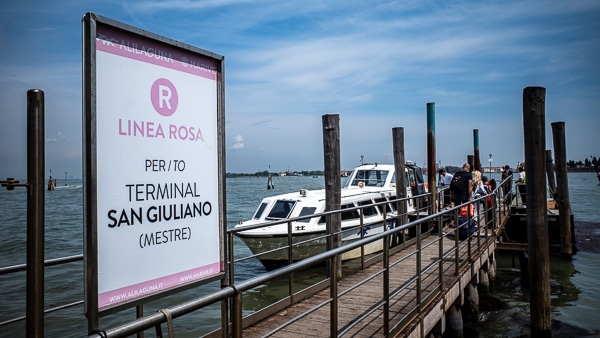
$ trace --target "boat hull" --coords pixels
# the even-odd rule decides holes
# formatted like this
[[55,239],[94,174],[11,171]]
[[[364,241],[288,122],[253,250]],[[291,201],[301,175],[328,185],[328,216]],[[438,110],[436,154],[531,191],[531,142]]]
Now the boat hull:
[[[237,234],[251,251],[267,270],[271,270],[289,264],[288,238],[288,234],[266,235],[246,235],[242,232]],[[305,259],[324,252],[327,250],[327,235],[325,230],[322,231],[292,235],[292,256],[291,258],[293,262]],[[382,222],[344,229],[342,231],[342,245],[347,245],[360,239],[380,233],[385,230]],[[341,256],[342,260],[348,260],[358,258],[362,255],[367,255],[379,252],[383,250],[383,240],[379,240],[370,243],[364,246],[346,252]],[[396,222],[388,221],[387,229],[391,229]]]

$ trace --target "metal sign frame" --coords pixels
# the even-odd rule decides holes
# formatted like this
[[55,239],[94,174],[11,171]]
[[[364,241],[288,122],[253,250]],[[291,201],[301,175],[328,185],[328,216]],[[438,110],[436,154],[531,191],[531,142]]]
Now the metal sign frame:
[[[90,333],[99,331],[99,316],[115,312],[200,285],[217,280],[224,280],[226,274],[225,253],[227,249],[224,237],[226,230],[225,192],[224,111],[224,57],[183,43],[136,28],[93,13],[88,13],[82,18],[83,46],[83,134],[84,220],[85,307],[88,320],[88,329]],[[180,241],[158,247],[159,236],[168,235],[154,232],[139,235],[139,249],[132,242],[112,244],[117,250],[130,250],[143,257],[148,251],[154,254],[161,250],[183,251],[172,247],[183,245],[198,251],[191,255],[184,250],[181,254],[182,265],[204,263],[196,256],[201,255],[205,245],[198,246],[192,245],[199,240],[211,247],[209,260],[218,255],[218,265],[213,261],[204,266],[171,274],[169,281],[179,278],[185,273],[194,273],[193,278],[177,280],[177,285],[165,284],[170,286],[163,288],[141,288],[141,283],[126,286],[136,289],[131,298],[108,306],[99,303],[99,277],[104,273],[103,285],[114,283],[113,278],[144,278],[140,277],[122,276],[115,272],[107,283],[109,272],[99,272],[99,266],[108,266],[100,262],[109,250],[103,248],[99,253],[99,245],[107,245],[107,227],[119,228],[120,234],[130,231],[146,231],[153,226],[162,225],[167,233],[171,225],[176,223],[179,228],[171,230],[171,237],[159,237],[167,241]],[[182,78],[177,87],[183,98],[179,100],[181,106],[188,107],[176,117],[181,120],[183,116],[191,121],[205,121],[216,122],[216,126],[208,126],[208,137],[203,138],[201,127],[184,127],[184,129],[162,130],[162,135],[157,129],[168,114],[174,114],[175,110],[168,112],[159,110],[166,107],[172,108],[168,100],[174,97],[177,101],[177,92],[171,93],[168,79],[160,78],[148,89],[148,84],[140,80],[134,85],[124,85],[115,81],[114,85],[124,90],[115,93],[108,89],[106,78],[114,79],[104,74],[106,67],[108,58],[122,67],[115,67],[105,72],[112,74],[119,68],[125,81],[138,76],[147,81],[146,68],[151,73],[167,73],[178,79]],[[134,177],[158,177],[176,177],[207,176],[208,188],[196,182],[172,183],[144,184],[143,179],[140,184],[125,185],[111,182],[106,177],[117,177],[110,166],[102,162],[111,156],[106,156],[108,145],[114,143],[123,144],[122,149],[114,149],[124,158],[123,162],[130,162],[139,167],[123,166],[120,173]],[[107,116],[105,107],[111,105],[115,95],[134,101],[131,105],[124,106],[124,110],[131,109],[131,115],[136,116],[142,114],[138,111],[140,106],[150,111],[154,108],[159,115],[151,115],[155,122],[147,122],[146,129],[140,128],[144,121],[133,127],[134,132],[149,134],[134,139],[125,123],[132,123],[131,120],[124,121],[118,120],[118,133],[113,131],[116,126],[115,121],[106,122]],[[148,155],[146,160],[140,162],[137,149],[145,150],[156,145],[161,135],[164,140],[161,151],[165,154],[165,147],[173,157],[160,159],[152,158]],[[112,184],[110,203],[115,203],[112,197],[116,196],[129,203],[122,209],[122,213],[112,209],[106,214],[106,208],[99,210],[99,204],[103,207],[107,204],[105,184]],[[216,117],[202,110],[204,102],[197,99],[191,103],[185,100],[185,95],[191,93],[206,97],[211,109],[215,108]],[[126,270],[130,275],[161,273],[147,269],[160,270],[150,264],[136,264],[134,271]],[[166,213],[161,221],[156,221],[156,215],[150,213],[150,209],[171,208],[173,218],[166,222]],[[166,57],[170,63],[164,66],[158,64],[159,49],[171,51]],[[142,88],[152,96],[152,105],[146,102],[140,103],[143,97],[140,92]],[[188,160],[183,169],[172,162],[166,163],[173,158],[182,158]],[[203,235],[206,228],[212,236],[218,235],[218,249],[213,241],[207,243],[212,237]],[[96,48],[111,45],[113,49],[113,55]],[[196,161],[193,156],[200,157],[204,153],[208,154],[200,166]],[[151,197],[162,200],[155,203],[164,203],[158,207],[147,205],[153,202]],[[109,32],[124,39],[97,35],[104,32]],[[160,108],[156,102],[155,91],[166,96],[160,98]],[[207,202],[196,201],[209,195],[215,198]],[[172,166],[180,171],[162,173]],[[116,265],[125,264],[119,269],[129,269],[127,263],[115,262]],[[193,141],[197,141],[205,148],[194,148]],[[99,225],[99,215],[109,222]],[[147,189],[161,189],[162,196]],[[182,218],[186,218],[189,225],[181,226]],[[211,228],[216,217],[218,230]],[[132,219],[127,219],[127,210],[131,211]],[[108,98],[102,96],[107,93],[116,94]],[[119,55],[120,51],[129,52],[130,55]],[[202,229],[197,223],[207,222]],[[145,191],[141,192],[136,190],[138,185]],[[179,237],[173,237],[173,231],[177,231]],[[104,69],[97,69],[98,64],[104,65]],[[141,213],[143,208],[149,211],[145,214]],[[131,257],[123,257],[122,261],[127,261]],[[197,154],[189,149],[199,149]],[[180,218],[176,218],[180,206]],[[140,215],[134,213],[139,207]],[[123,64],[132,66],[131,68],[123,67]],[[193,113],[185,115],[185,110]],[[212,269],[200,270],[208,266]],[[167,200],[171,198],[178,198],[178,200]],[[131,238],[138,238],[128,233]],[[104,110],[98,112],[99,106]],[[212,177],[218,181],[213,183]],[[198,187],[202,193],[197,192]]]

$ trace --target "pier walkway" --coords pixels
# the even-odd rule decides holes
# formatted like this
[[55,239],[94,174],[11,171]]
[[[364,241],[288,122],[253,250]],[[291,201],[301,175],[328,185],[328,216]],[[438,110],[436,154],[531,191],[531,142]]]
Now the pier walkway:
[[465,290],[495,277],[495,256],[496,242],[511,211],[502,207],[485,225],[480,221],[480,230],[467,239],[461,240],[454,236],[452,229],[446,226],[442,232],[434,230],[443,224],[438,218],[432,227],[425,230],[432,222],[423,221],[410,225],[416,227],[416,233],[425,232],[425,236],[420,236],[398,247],[390,249],[389,260],[384,255],[383,260],[360,271],[343,276],[337,285],[333,284],[312,296],[279,311],[253,325],[243,329],[243,337],[295,337],[299,335],[310,337],[338,336],[359,337],[387,336],[422,337],[431,332],[444,333],[446,324],[445,314],[450,311],[457,311],[464,302]]

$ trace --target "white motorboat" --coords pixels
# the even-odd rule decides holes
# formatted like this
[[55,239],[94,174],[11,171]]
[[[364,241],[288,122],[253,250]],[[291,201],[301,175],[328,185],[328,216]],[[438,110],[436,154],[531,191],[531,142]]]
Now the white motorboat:
[[[236,233],[267,269],[272,269],[288,264],[288,228],[292,233],[292,261],[301,260],[325,251],[327,246],[326,225],[325,217],[309,216],[325,212],[325,190],[309,190],[301,189],[297,192],[266,197],[262,200],[252,218],[235,226]],[[349,209],[341,213],[342,245],[386,230],[395,226],[397,213],[395,203],[383,203],[396,199],[395,174],[395,166],[387,164],[363,164],[352,171],[341,191],[341,209]],[[410,161],[406,166],[407,197],[411,197],[425,192],[422,170]],[[364,254],[376,253],[383,249],[383,241],[376,241],[364,247]],[[345,260],[360,257],[361,253],[360,248],[345,253],[341,258]],[[408,212],[414,212],[413,200],[409,199]],[[246,230],[243,228],[259,225],[264,226]]]

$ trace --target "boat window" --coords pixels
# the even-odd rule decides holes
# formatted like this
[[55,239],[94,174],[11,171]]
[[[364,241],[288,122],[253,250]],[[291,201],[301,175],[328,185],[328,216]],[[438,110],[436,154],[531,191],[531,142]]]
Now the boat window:
[[295,201],[285,200],[277,200],[267,216],[267,219],[283,219],[288,218],[289,215],[296,202]]
[[383,187],[389,172],[386,170],[358,170],[352,182],[352,186],[358,186],[361,181],[366,186],[376,186]]
[[[355,209],[353,210],[343,211],[341,214],[341,220],[343,221],[345,220],[356,219],[360,217],[358,212],[359,211]],[[341,206],[341,209],[347,209],[355,207],[353,204],[346,204]]]
[[417,167],[414,168],[415,173],[416,181],[417,179],[417,184],[422,184],[424,183],[424,179],[421,168]]
[[255,213],[254,217],[253,218],[257,220],[260,219],[267,205],[267,203],[262,202]]
[[[316,207],[303,207],[300,212],[299,217],[303,216],[312,215],[315,213],[316,209]],[[308,223],[312,219],[308,218],[307,219],[299,220],[298,222]]]
[[357,204],[360,206],[364,206],[362,209],[364,216],[368,217],[371,216],[377,215],[377,211],[375,207],[375,206],[372,205],[372,201],[370,200],[366,201],[361,201]]
[[407,168],[408,173],[406,179],[406,186],[409,186],[413,187],[417,185],[417,181],[415,177],[415,171],[411,168]]

